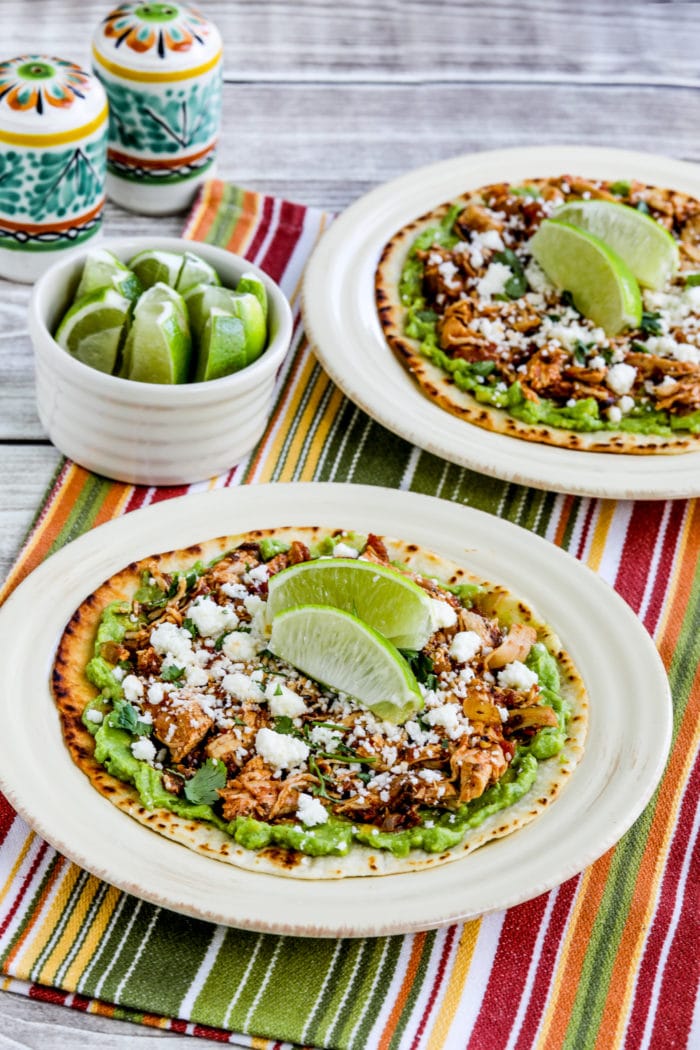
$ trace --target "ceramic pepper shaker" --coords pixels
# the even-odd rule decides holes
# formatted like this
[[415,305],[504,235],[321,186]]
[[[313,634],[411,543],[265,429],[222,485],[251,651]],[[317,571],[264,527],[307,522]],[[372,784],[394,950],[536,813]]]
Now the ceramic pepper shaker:
[[0,276],[31,283],[62,253],[80,248],[100,231],[103,208],[108,117],[106,96],[98,80],[70,61],[45,55],[28,54],[0,62]]
[[222,44],[217,28],[196,10],[179,3],[123,3],[112,11],[96,29],[93,39],[93,68],[104,84],[110,103],[107,188],[108,196],[123,207],[149,214],[166,214],[188,207],[200,182],[213,174],[221,108]]

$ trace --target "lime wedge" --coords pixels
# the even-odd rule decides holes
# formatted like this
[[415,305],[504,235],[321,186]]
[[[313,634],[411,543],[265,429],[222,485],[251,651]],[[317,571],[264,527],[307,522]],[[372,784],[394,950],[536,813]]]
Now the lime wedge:
[[267,340],[267,329],[265,315],[257,297],[251,293],[240,294],[236,293],[231,308],[231,312],[242,321],[246,337],[246,355],[248,365],[257,359],[264,350]]
[[181,297],[172,289],[161,284],[156,284],[141,296],[136,306],[130,331],[125,344],[121,376],[138,382],[172,384],[185,382],[188,377],[192,352],[192,344],[184,304]]
[[240,370],[247,364],[246,351],[246,337],[242,322],[231,314],[215,307],[211,311],[203,329],[199,347],[195,381],[207,381],[219,378]]
[[75,296],[76,300],[81,298],[90,293],[104,287],[113,287],[122,294],[133,301],[137,299],[143,290],[143,286],[137,276],[109,251],[103,248],[95,248],[89,252],[86,258],[81,277]]
[[258,276],[249,272],[245,272],[240,278],[236,288],[237,294],[250,293],[256,296],[263,310],[264,315],[266,320],[268,315],[268,302],[267,291],[265,286]]
[[215,285],[200,283],[190,288],[184,295],[184,299],[187,309],[192,330],[196,337],[199,338],[210,313],[215,307],[231,314],[235,293],[229,289]]
[[421,650],[435,629],[432,619],[432,601],[429,595],[412,580],[394,569],[367,561],[341,558],[323,558],[293,565],[272,576],[269,582],[268,601],[268,616],[273,617],[291,607],[309,604],[326,605],[352,612],[400,648]]
[[555,285],[570,292],[575,306],[585,316],[604,329],[607,335],[614,336],[625,328],[638,328],[641,322],[642,302],[638,285],[627,264],[605,243],[595,236],[562,221],[544,220],[530,242],[532,255]]
[[325,605],[305,605],[280,612],[274,619],[268,647],[273,653],[324,685],[352,696],[380,718],[396,723],[405,721],[423,707],[423,700],[418,684],[408,665],[394,645],[365,622],[349,612]]
[[176,289],[182,294],[195,285],[204,284],[217,286],[221,284],[219,276],[215,269],[203,259],[191,252],[184,252],[181,268],[175,284]]
[[66,312],[54,336],[59,345],[85,364],[103,372],[112,373],[117,366],[119,353],[128,324],[132,304],[130,300],[113,288],[103,287],[82,297]]
[[129,268],[135,273],[145,288],[149,288],[159,282],[164,283],[175,288],[182,265],[182,255],[168,251],[150,250],[144,250],[132,258],[129,263]]
[[668,231],[653,219],[634,208],[620,203],[592,199],[575,201],[565,204],[554,212],[552,218],[575,226],[599,238],[623,259],[637,280],[643,285],[656,290],[663,288],[678,270],[679,262],[679,251],[677,243]]

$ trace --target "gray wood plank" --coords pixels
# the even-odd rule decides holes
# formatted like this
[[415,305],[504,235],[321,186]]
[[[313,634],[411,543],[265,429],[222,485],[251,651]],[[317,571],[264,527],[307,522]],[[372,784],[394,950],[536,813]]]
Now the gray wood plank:
[[[262,81],[272,78],[326,77],[421,81],[426,79],[501,80],[506,78],[609,82],[699,83],[696,46],[699,12],[693,3],[611,3],[607,0],[591,0],[573,7],[568,0],[493,0],[479,3],[472,0],[356,0],[342,5],[330,0],[237,0],[209,0],[201,6],[221,30],[224,41],[226,76],[237,81]],[[3,27],[3,52],[9,55],[26,50],[28,39],[35,50],[44,50],[88,63],[91,30],[110,8],[109,2],[36,0],[18,6],[14,0],[0,0],[0,22]]]

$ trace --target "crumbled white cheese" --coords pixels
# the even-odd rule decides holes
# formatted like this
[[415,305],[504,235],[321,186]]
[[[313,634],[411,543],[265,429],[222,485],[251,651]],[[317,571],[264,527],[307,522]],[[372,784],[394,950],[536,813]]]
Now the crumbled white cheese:
[[165,694],[163,683],[157,682],[149,686],[147,693],[149,703],[153,704],[157,704],[161,703]]
[[234,629],[238,623],[237,615],[232,607],[219,605],[208,596],[200,596],[189,606],[188,616],[194,623],[202,637],[217,637],[225,631]]
[[450,739],[454,740],[458,739],[468,731],[468,726],[463,719],[460,718],[461,712],[457,705],[448,703],[428,711],[425,716],[425,719],[430,725],[443,727],[447,735]]
[[303,698],[278,680],[272,679],[265,688],[265,695],[269,702],[269,710],[274,717],[285,716],[296,718],[307,710],[306,704]]
[[680,362],[697,364],[700,363],[700,349],[687,343],[677,343],[673,353],[674,358]]
[[140,737],[130,745],[132,753],[135,758],[149,762],[153,761],[156,755],[156,748],[150,739],[146,737]]
[[432,626],[434,630],[453,626],[457,620],[457,613],[453,606],[439,599],[431,599],[430,612]]
[[224,676],[221,683],[225,691],[241,700],[245,700],[258,701],[263,699],[263,692],[259,684],[249,676],[240,672],[232,672]]
[[188,685],[195,687],[203,686],[207,684],[209,677],[206,671],[196,664],[190,664],[186,670],[186,681]]
[[258,584],[267,581],[269,575],[269,571],[266,564],[263,563],[251,569],[245,574],[244,579],[248,582]]
[[609,388],[619,395],[627,394],[632,390],[637,374],[637,369],[633,366],[623,363],[619,363],[611,366],[608,370],[605,381]]
[[255,743],[256,750],[266,763],[276,769],[291,769],[306,761],[310,749],[304,742],[288,735],[280,734],[263,726],[256,734]]
[[221,585],[221,592],[228,597],[233,598],[245,599],[248,594],[247,588],[242,583],[225,583]]
[[87,711],[86,716],[87,720],[93,723],[98,725],[102,723],[103,719],[103,713],[95,709],[91,709]]
[[496,251],[502,251],[504,248],[504,244],[500,234],[497,230],[494,229],[481,232],[476,232],[471,235],[472,243],[477,243],[480,247]]
[[635,400],[628,395],[624,395],[619,399],[618,404],[620,410],[623,415],[629,413],[635,406]]
[[542,294],[547,294],[553,291],[554,287],[542,268],[533,257],[525,268],[524,273],[527,281],[531,289],[535,292]]
[[126,675],[126,671],[123,667],[115,666],[112,671],[112,674],[115,679],[120,682],[123,680]]
[[130,702],[138,701],[144,694],[144,687],[139,678],[132,674],[125,677],[122,683],[123,690],[125,699]]
[[506,665],[498,674],[498,684],[502,687],[508,687],[519,690],[527,691],[538,682],[538,675],[521,662],[516,660]]
[[483,644],[481,639],[477,633],[473,631],[461,631],[456,633],[452,641],[449,652],[451,657],[459,663],[468,663],[481,649]]
[[333,549],[333,556],[336,558],[349,558],[356,559],[359,555],[359,551],[353,547],[343,542],[338,542]]
[[258,646],[252,635],[246,632],[240,631],[234,631],[227,635],[224,640],[221,648],[226,657],[232,661],[237,662],[245,662],[253,660],[258,651]]
[[619,423],[622,418],[622,412],[620,408],[616,405],[611,405],[607,410],[607,417],[610,422],[615,423]]
[[590,368],[599,370],[606,367],[606,361],[601,355],[597,355],[589,359],[588,364]]
[[[338,744],[342,737],[342,733],[327,726],[316,725],[311,731],[310,736],[311,741],[315,746],[319,747],[328,752],[334,752]],[[359,738],[367,735],[361,726],[355,726],[355,735]]]
[[188,631],[166,621],[153,629],[150,636],[150,643],[157,653],[169,656],[175,661],[184,664],[191,660],[193,655],[191,643],[193,638]]
[[300,822],[307,827],[317,826],[328,822],[328,812],[319,799],[312,796],[306,793],[300,793],[298,799],[298,807],[295,815]]
[[476,289],[478,296],[483,299],[490,299],[493,295],[505,293],[505,288],[506,284],[513,276],[511,269],[506,264],[495,262],[490,264],[484,276],[477,282]]
[[592,333],[591,329],[577,323],[565,324],[556,322],[552,323],[548,333],[550,337],[560,343],[561,346],[570,351],[574,350],[576,344],[580,342],[587,343],[592,341]]

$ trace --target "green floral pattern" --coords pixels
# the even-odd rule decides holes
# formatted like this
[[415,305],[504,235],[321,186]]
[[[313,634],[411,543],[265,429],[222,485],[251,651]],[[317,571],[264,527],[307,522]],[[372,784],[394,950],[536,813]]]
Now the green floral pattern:
[[31,223],[59,221],[80,215],[95,206],[102,197],[106,170],[105,153],[105,134],[86,143],[64,149],[46,150],[0,148],[0,226],[3,213],[16,222],[24,220]]
[[203,82],[199,80],[189,86],[173,87],[157,94],[137,91],[111,80],[102,80],[110,102],[110,146],[129,152],[146,152],[167,157],[190,153],[210,142],[217,134],[221,105],[221,77],[216,75]]

